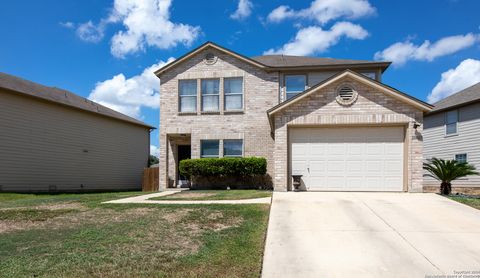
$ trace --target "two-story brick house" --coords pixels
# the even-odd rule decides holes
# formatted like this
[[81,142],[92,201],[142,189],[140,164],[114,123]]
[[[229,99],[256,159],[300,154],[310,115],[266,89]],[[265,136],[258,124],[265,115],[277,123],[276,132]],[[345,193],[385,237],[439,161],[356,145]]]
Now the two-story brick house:
[[160,81],[160,189],[182,185],[182,178],[178,173],[178,162],[185,158],[244,156],[255,156],[268,158],[268,173],[272,179],[275,190],[282,191],[291,190],[291,173],[302,174],[302,187],[307,190],[346,191],[422,191],[422,133],[423,113],[431,110],[432,106],[381,83],[381,75],[389,66],[390,62],[367,61],[276,55],[270,55],[249,58],[213,43],[207,42],[155,72]]

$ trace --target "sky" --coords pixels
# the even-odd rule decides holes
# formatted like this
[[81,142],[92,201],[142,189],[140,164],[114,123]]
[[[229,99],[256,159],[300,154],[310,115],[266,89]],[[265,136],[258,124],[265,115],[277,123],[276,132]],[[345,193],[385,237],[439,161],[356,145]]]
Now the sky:
[[[383,76],[383,82],[422,100],[432,103],[480,81],[480,0],[383,1],[365,0],[220,0],[202,1],[172,0],[87,0],[70,1],[49,0],[26,0],[22,1],[4,1],[0,9],[0,71],[46,85],[63,88],[158,127],[159,123],[159,82],[153,71],[209,40],[247,56],[278,54],[369,60],[387,60],[393,63]],[[151,153],[158,154],[158,129],[151,134]]]

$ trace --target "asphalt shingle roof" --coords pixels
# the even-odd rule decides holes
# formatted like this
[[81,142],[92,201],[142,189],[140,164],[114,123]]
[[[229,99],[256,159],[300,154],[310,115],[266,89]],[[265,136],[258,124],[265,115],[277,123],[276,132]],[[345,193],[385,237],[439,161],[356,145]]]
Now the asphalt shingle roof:
[[480,101],[480,83],[476,84],[458,92],[452,95],[441,100],[434,104],[434,109],[430,112],[432,113],[443,110],[453,107],[461,106],[461,105],[477,101]]
[[329,66],[333,65],[366,64],[373,64],[384,63],[384,62],[364,60],[357,60],[339,59],[316,57],[299,56],[283,55],[266,55],[262,56],[250,57],[254,60],[270,67],[289,67],[312,66]]
[[149,128],[155,128],[143,122],[118,112],[68,91],[54,87],[49,87],[8,74],[0,72],[0,88],[2,88],[49,101],[91,112],[123,121],[143,126]]

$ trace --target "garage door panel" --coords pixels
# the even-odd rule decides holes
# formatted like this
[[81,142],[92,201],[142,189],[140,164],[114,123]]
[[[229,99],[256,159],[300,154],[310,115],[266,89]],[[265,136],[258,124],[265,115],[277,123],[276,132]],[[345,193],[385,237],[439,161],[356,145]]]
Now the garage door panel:
[[320,155],[324,155],[325,153],[325,144],[311,144],[310,147],[309,151],[311,155],[317,156]]
[[345,170],[345,163],[342,159],[342,161],[336,161],[330,160],[329,162],[328,160],[327,169],[328,173],[333,173],[337,174],[339,173],[343,174]]
[[403,147],[404,131],[403,127],[362,127],[360,128],[294,128],[290,130],[292,163],[292,170],[303,173],[303,180],[308,190],[353,191],[357,190],[366,191],[403,191],[403,158],[404,152]]
[[326,149],[326,155],[337,156],[344,155],[346,152],[346,147],[344,144],[334,143],[332,144],[330,144]]
[[400,147],[398,143],[396,144],[386,144],[385,147],[385,154],[388,155],[393,155],[397,156],[398,155],[402,155],[403,153],[403,148],[401,145]]
[[323,175],[325,173],[327,165],[326,161],[317,161],[313,160],[315,161],[310,161],[309,165],[310,171],[311,172],[317,174],[321,174]]
[[347,144],[347,154],[352,155],[363,155],[364,151],[364,144],[362,143],[351,143]]
[[346,171],[350,173],[350,175],[356,175],[359,173],[363,173],[363,161],[360,160],[356,161],[348,160],[350,161],[346,161]]
[[328,188],[331,189],[343,189],[345,186],[345,180],[343,176],[337,176],[339,177],[331,176],[330,176],[325,179],[325,183],[326,182]]
[[402,163],[399,161],[397,161],[393,160],[395,161],[385,161],[384,168],[385,166],[384,171],[386,175],[390,173],[398,174],[402,169],[403,167]]
[[384,154],[384,147],[382,143],[369,143],[371,144],[366,144],[367,148],[366,149],[366,154],[369,155],[380,155]]
[[383,171],[383,166],[381,161],[373,160],[375,161],[365,161],[366,165],[366,172],[369,173],[377,173],[381,171]]

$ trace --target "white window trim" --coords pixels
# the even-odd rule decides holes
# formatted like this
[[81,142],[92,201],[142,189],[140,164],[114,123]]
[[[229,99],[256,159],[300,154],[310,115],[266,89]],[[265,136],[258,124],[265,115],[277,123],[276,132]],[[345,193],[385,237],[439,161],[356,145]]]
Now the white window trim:
[[[179,78],[177,87],[179,88],[177,89],[178,95],[178,113],[183,114],[193,114],[197,113],[198,93],[198,80],[196,79],[180,79]],[[183,81],[195,81],[196,89],[197,91],[195,95],[183,95],[182,97],[180,90],[180,83]],[[195,106],[193,111],[181,111],[181,99],[183,98],[195,98]]]
[[[469,163],[468,162],[468,153],[464,152],[466,153],[457,153],[453,155],[453,159],[456,160],[456,156],[458,155],[462,155],[464,154],[466,158],[465,157],[465,162]],[[467,177],[463,177],[458,179],[459,180],[464,180],[464,181],[469,179],[468,176]]]
[[[456,108],[455,110],[446,111],[444,115],[444,136],[446,137],[455,136],[459,134],[458,129],[459,116],[459,112]],[[456,122],[454,123],[448,123],[448,113],[450,112],[456,112],[457,117],[456,118]],[[455,124],[456,128],[456,132],[454,133],[447,133],[447,126],[450,124]]]
[[[244,140],[242,139],[223,139],[223,157],[244,157]],[[240,155],[225,155],[225,141],[230,141],[228,140],[237,141],[241,141],[242,145],[242,154]]]
[[[223,91],[221,87],[222,85],[221,78],[204,78],[200,79],[200,106],[201,112],[206,113],[216,113],[220,112],[221,109],[220,104],[220,98],[222,94],[222,90]],[[205,80],[218,80],[219,85],[219,89],[218,94],[203,94],[202,87],[202,81],[204,81]],[[215,110],[204,110],[203,105],[203,97],[206,96],[218,96],[217,109]]]
[[[224,77],[223,80],[222,84],[223,102],[223,111],[226,112],[237,112],[244,111],[245,99],[245,94],[244,96],[245,88],[245,78],[242,76],[234,76],[232,77]],[[226,94],[225,91],[225,80],[228,79],[234,79],[237,78],[241,78],[242,80],[242,92],[240,93],[230,93]],[[242,97],[242,102],[241,100],[242,108],[240,109],[226,109],[226,100],[225,102],[226,96],[234,96],[236,95],[241,95]]]

